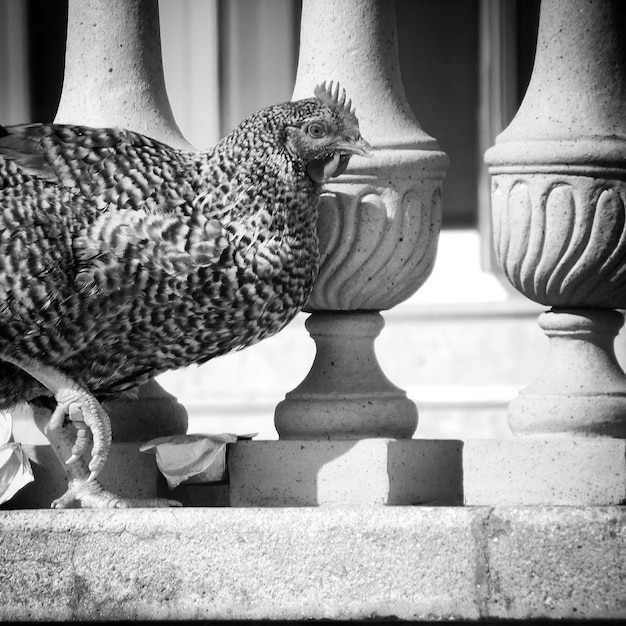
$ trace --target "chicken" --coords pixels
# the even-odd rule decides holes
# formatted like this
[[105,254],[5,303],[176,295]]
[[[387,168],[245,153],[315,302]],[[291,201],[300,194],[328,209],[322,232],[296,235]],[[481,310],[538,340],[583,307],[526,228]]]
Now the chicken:
[[372,149],[360,135],[357,117],[343,89],[333,82],[316,87],[313,98],[271,106],[249,117],[211,150],[204,152],[181,151],[137,133],[124,130],[40,123],[0,129],[0,410],[24,401],[50,407],[44,431],[67,471],[68,492],[52,504],[60,508],[79,504],[84,507],[170,505],[173,501],[130,501],[105,491],[96,479],[106,461],[111,441],[110,421],[99,401],[130,391],[159,373],[205,361],[252,344],[281,330],[305,305],[317,273],[319,258],[316,230],[317,208],[323,183],[344,171],[352,155],[368,156]]

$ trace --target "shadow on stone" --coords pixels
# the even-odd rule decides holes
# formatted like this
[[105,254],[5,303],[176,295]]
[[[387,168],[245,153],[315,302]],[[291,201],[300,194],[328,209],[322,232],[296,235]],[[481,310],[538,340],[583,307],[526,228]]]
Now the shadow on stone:
[[240,442],[233,445],[229,462],[232,506],[276,506],[361,505],[458,505],[463,503],[462,442],[453,440],[377,439],[323,441],[317,440],[249,442]]
[[390,441],[388,447],[388,466],[389,486],[388,505],[463,505],[463,442],[456,440],[424,440],[415,440],[417,445],[407,448],[404,441]]

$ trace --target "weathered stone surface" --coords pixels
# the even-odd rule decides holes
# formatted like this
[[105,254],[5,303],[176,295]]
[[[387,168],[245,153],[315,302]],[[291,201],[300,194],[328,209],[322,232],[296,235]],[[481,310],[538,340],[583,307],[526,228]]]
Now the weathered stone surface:
[[625,508],[525,507],[513,508],[453,507],[330,507],[289,509],[209,509],[86,511],[4,511],[0,515],[0,621],[21,620],[283,619],[360,619],[393,617],[410,620],[513,618],[626,618],[626,512]]
[[557,619],[613,619],[626,617],[626,512],[623,507],[597,508],[520,507],[494,510],[485,526],[486,554],[489,567],[489,613],[491,617],[514,619],[548,618]]
[[236,506],[290,506],[390,504],[394,505],[429,504],[462,504],[462,491],[461,442],[452,440],[394,440],[376,439],[333,441],[245,441],[232,445],[229,455],[231,505]]
[[160,52],[161,44],[160,38],[158,5],[156,1],[143,2],[136,0],[81,0],[69,3],[65,69],[63,89],[55,121],[59,123],[74,123],[105,127],[117,126],[139,132],[179,148],[191,148],[180,132],[173,117],[166,91]]
[[316,344],[317,351],[313,366],[304,380],[275,408],[275,425],[281,439],[301,440],[306,439],[362,439],[372,437],[409,438],[414,434],[418,420],[417,409],[406,393],[390,382],[381,369],[376,357],[374,341],[384,326],[383,316],[374,311],[342,312],[315,312],[305,323]]
[[591,506],[621,504],[626,503],[626,440],[602,438],[520,438],[504,440],[487,439],[465,441],[463,452],[464,497],[466,505],[584,505]]
[[3,513],[1,517],[0,549],[5,563],[0,588],[0,619],[303,619],[311,617],[341,619],[395,616],[409,618],[441,615],[479,617],[472,573],[476,550],[471,521],[477,512],[463,509],[419,509],[392,508],[375,510],[363,509],[301,509],[261,510],[197,509],[153,511]]

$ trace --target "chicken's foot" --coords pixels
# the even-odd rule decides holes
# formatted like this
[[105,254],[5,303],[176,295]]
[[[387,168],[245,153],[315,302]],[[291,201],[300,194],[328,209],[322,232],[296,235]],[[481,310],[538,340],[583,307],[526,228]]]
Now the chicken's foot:
[[[76,447],[76,442],[77,437],[71,423],[61,421],[51,426],[51,422],[58,422],[59,418],[56,410],[51,417],[50,412],[42,408],[36,408],[33,413],[38,427],[44,432],[56,456],[63,465],[68,482],[68,488],[65,494],[51,503],[52,508],[74,508],[78,506],[85,508],[124,508],[181,506],[177,501],[159,498],[126,498],[105,490],[97,479],[90,479],[90,468],[82,456],[78,456],[71,464],[64,462]],[[75,426],[83,423],[79,421],[72,421]]]
[[57,406],[46,428],[46,436],[51,432],[64,427],[66,415],[76,428],[76,436],[66,458],[59,460],[71,465],[87,453],[89,446],[89,430],[93,439],[88,481],[94,480],[105,464],[111,444],[111,427],[109,417],[95,397],[83,386],[54,367],[48,366],[32,359],[21,359],[2,353],[0,358],[18,367],[37,380],[51,392],[57,401]]
[[[67,459],[65,463],[69,465],[78,461],[87,451],[90,443],[89,430],[93,437],[93,447],[89,466],[90,474],[88,480],[94,480],[105,464],[111,444],[111,429],[110,420],[108,415],[92,394],[80,387],[76,382],[72,386],[64,385],[54,394],[58,404],[47,426],[49,432],[63,427],[66,415],[76,428],[76,437]],[[43,433],[49,435],[48,431]]]
[[97,480],[90,481],[74,479],[68,483],[68,489],[65,494],[52,502],[51,508],[73,508],[78,504],[82,508],[115,508],[170,507],[181,506],[181,502],[160,498],[128,498],[117,495],[104,489]]

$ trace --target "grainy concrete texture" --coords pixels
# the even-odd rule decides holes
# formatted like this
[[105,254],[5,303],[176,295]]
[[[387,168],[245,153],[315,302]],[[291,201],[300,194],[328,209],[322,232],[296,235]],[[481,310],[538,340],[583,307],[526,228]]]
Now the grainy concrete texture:
[[241,619],[360,619],[393,617],[408,620],[511,618],[626,618],[626,510],[621,507],[499,507],[328,507],[324,508],[240,509],[216,508],[98,511],[3,511],[0,520],[0,620]]
[[605,438],[553,438],[530,437],[503,440],[489,439],[466,440],[463,449],[463,478],[464,502],[468,505],[571,505],[602,506],[626,504],[626,440]]
[[229,452],[230,500],[232,506],[304,506],[327,505],[413,505],[417,504],[456,505],[463,503],[462,442],[453,440],[379,439],[331,441],[242,441],[232,445]]

